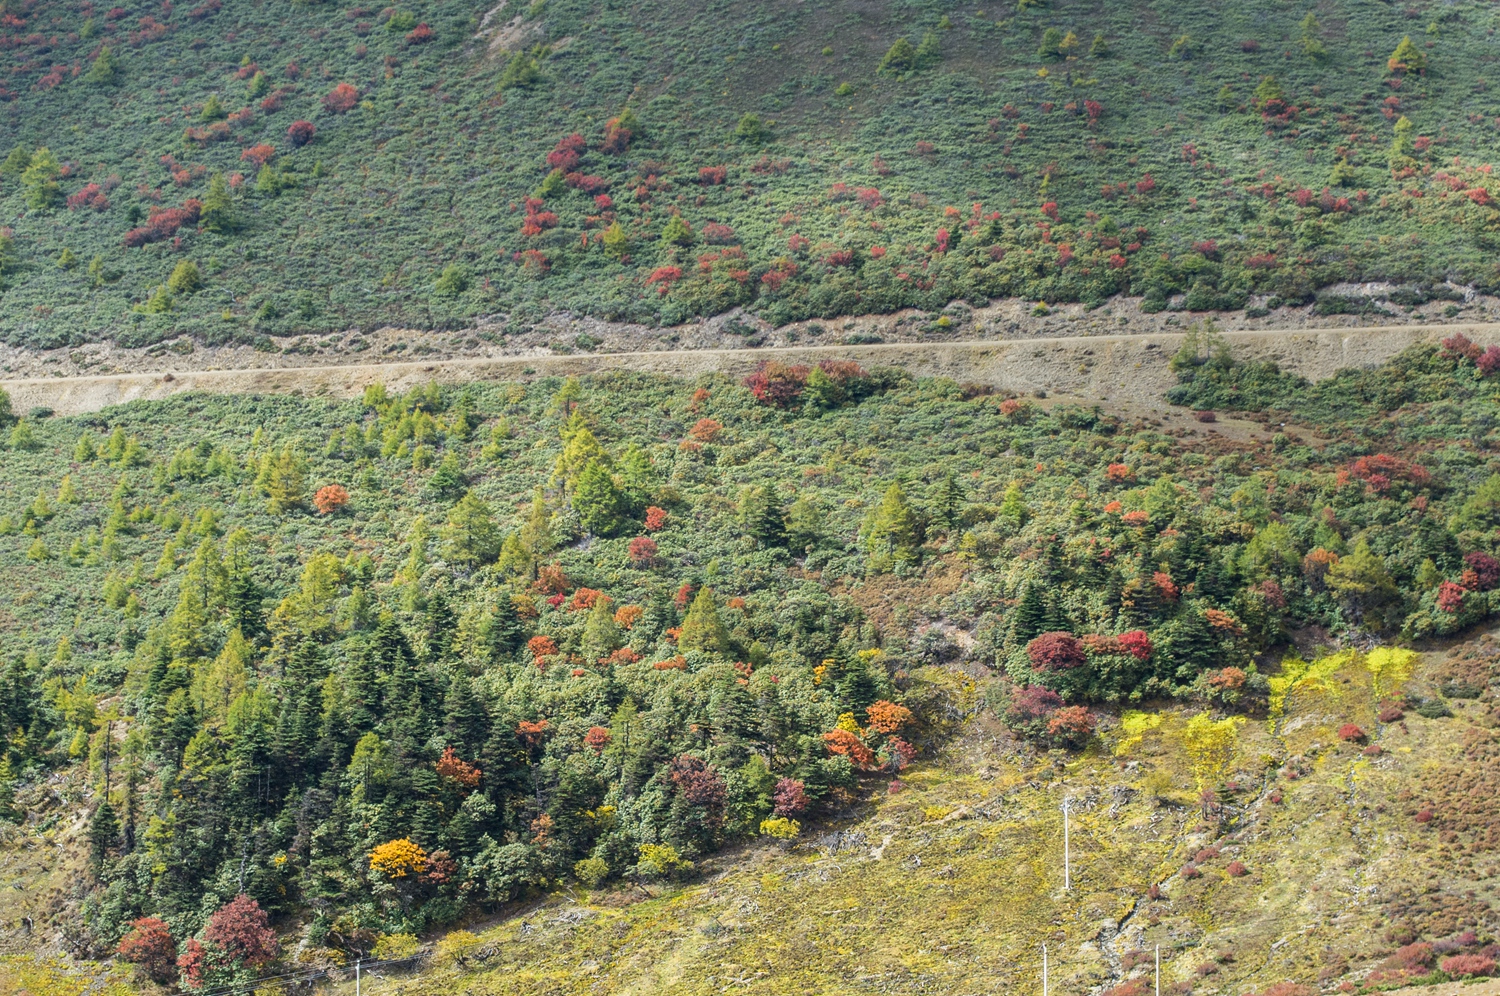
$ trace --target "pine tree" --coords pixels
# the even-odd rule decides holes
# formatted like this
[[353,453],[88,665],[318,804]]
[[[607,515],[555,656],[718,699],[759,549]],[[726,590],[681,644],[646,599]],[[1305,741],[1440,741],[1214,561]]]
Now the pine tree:
[[949,472],[944,474],[929,488],[926,505],[926,513],[930,522],[945,531],[950,531],[958,525],[963,502],[962,490],[953,474]]
[[593,663],[605,658],[622,645],[624,641],[620,630],[614,619],[614,604],[606,597],[600,595],[595,602],[586,622],[582,642],[583,655],[586,662]]
[[774,501],[774,494],[769,487],[762,485],[753,485],[744,489],[741,493],[737,509],[741,527],[745,535],[754,539],[763,546],[781,546],[785,540],[784,528],[780,513]]
[[1061,57],[1060,47],[1064,37],[1061,31],[1054,27],[1049,27],[1043,33],[1038,50],[1038,55],[1043,58],[1057,59]]
[[120,836],[120,824],[113,808],[108,799],[100,799],[90,820],[88,832],[90,863],[91,870],[97,878],[102,872],[103,866],[111,851],[117,848]]
[[119,74],[119,63],[109,46],[102,46],[85,77],[85,81],[96,86],[110,86],[117,82]]
[[503,660],[515,652],[523,644],[526,631],[510,593],[502,590],[498,595],[491,611],[486,615],[481,631],[482,641],[493,661]]
[[693,241],[693,233],[685,221],[678,215],[672,215],[663,229],[660,242],[668,246],[683,246],[690,245]]
[[445,557],[452,562],[468,566],[489,563],[499,554],[500,535],[488,505],[471,493],[458,502],[450,512],[447,523],[440,532]]
[[47,147],[41,147],[36,150],[21,177],[27,208],[38,211],[47,211],[63,200],[58,181],[61,173],[61,165]]
[[878,67],[878,72],[887,72],[895,74],[904,73],[916,68],[916,50],[906,38],[902,37],[897,40],[886,53]]
[[573,488],[572,503],[584,528],[590,532],[602,536],[612,536],[624,523],[624,497],[616,485],[611,474],[599,460],[592,460],[580,473]]
[[1011,615],[1010,642],[1020,647],[1047,630],[1048,607],[1040,585],[1035,582],[1029,581],[1024,584],[1017,606]]
[[1011,523],[1013,527],[1018,528],[1026,523],[1029,517],[1029,510],[1024,500],[1021,486],[1019,481],[1013,480],[1006,487],[999,511],[999,516]]
[[444,721],[443,728],[447,744],[453,747],[463,758],[475,758],[482,749],[489,735],[489,718],[483,703],[474,691],[474,684],[467,676],[458,675],[450,684],[444,703]]
[[1394,73],[1415,72],[1424,72],[1427,65],[1426,54],[1412,42],[1411,36],[1405,36],[1388,59],[1388,70]]
[[785,521],[785,529],[788,547],[799,553],[805,553],[820,542],[823,532],[823,516],[816,504],[805,496],[799,496],[788,510]]
[[205,228],[216,233],[232,232],[236,226],[236,221],[233,201],[228,183],[222,173],[216,173],[211,178],[200,211],[200,218]]
[[275,458],[268,455],[269,467],[265,489],[268,496],[267,510],[274,515],[282,515],[301,506],[305,499],[305,473],[303,461],[289,444]]
[[598,461],[607,467],[610,459],[585,421],[581,410],[576,410],[560,431],[564,446],[555,466],[552,479],[554,483],[561,482],[567,490],[571,490],[578,476],[590,462]]
[[872,557],[882,562],[913,563],[917,558],[920,541],[916,516],[907,502],[899,482],[893,482],[886,492],[880,504],[873,514],[866,535],[866,548]]
[[678,639],[678,646],[684,650],[697,650],[712,653],[724,653],[730,649],[730,637],[721,617],[711,588],[705,586],[696,595],[684,620]]
[[519,531],[518,538],[523,549],[527,555],[534,559],[544,556],[554,548],[556,544],[551,527],[551,513],[546,504],[541,490],[537,489],[534,493],[532,502],[525,521]]

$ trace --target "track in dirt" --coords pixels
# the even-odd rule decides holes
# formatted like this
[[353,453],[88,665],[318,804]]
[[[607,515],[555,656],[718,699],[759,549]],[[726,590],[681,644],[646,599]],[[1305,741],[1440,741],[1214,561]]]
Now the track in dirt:
[[[277,367],[0,380],[18,413],[42,407],[61,415],[79,414],[138,400],[157,400],[186,392],[276,394],[337,398],[355,397],[375,381],[399,390],[429,382],[452,383],[629,371],[691,377],[716,372],[733,376],[747,374],[767,360],[806,363],[830,359],[851,359],[868,366],[898,366],[920,376],[940,376],[1017,392],[1047,391],[1098,400],[1160,405],[1161,394],[1176,381],[1167,365],[1185,333],[1149,333],[1077,337],[847,345],[681,350],[521,356],[344,365]],[[1223,336],[1239,360],[1271,361],[1311,379],[1322,379],[1343,368],[1375,366],[1412,345],[1461,332],[1480,339],[1500,338],[1500,324],[1445,325],[1289,330],[1228,331]]]

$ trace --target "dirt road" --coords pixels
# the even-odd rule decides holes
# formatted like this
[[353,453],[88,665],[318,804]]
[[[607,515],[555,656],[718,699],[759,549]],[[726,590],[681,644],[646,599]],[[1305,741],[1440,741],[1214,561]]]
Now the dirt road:
[[[851,359],[868,366],[899,366],[921,376],[946,376],[962,383],[981,383],[996,389],[1029,393],[1039,391],[1154,406],[1174,380],[1167,363],[1184,338],[1181,332],[1020,339],[860,345],[777,346],[753,349],[690,349],[541,356],[476,358],[339,365],[182,371],[0,380],[18,414],[44,407],[62,415],[83,413],[133,401],[159,399],[186,392],[286,394],[340,398],[357,396],[370,383],[381,382],[398,391],[426,382],[458,383],[476,380],[507,380],[625,370],[689,377],[714,372],[743,377],[767,359],[807,364],[826,359]],[[1500,323],[1288,330],[1227,331],[1224,336],[1238,359],[1274,362],[1311,379],[1324,378],[1343,368],[1377,365],[1415,343],[1434,340],[1462,331],[1480,343],[1500,341]]]

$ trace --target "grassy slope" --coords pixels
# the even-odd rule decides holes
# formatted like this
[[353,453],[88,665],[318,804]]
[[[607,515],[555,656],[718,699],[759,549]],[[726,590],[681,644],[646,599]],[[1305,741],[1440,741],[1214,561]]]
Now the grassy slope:
[[[1243,993],[1285,980],[1324,985],[1361,977],[1392,947],[1391,930],[1409,926],[1442,934],[1492,923],[1482,905],[1494,896],[1494,850],[1442,844],[1461,827],[1443,807],[1425,827],[1412,818],[1442,780],[1458,776],[1457,745],[1495,739],[1492,706],[1473,702],[1448,719],[1376,723],[1368,672],[1353,666],[1335,675],[1326,688],[1293,691],[1281,723],[1247,722],[1227,778],[1240,783],[1222,826],[1202,820],[1175,734],[1186,714],[1165,710],[1163,725],[1117,755],[1121,733],[1108,734],[1106,748],[1062,766],[1017,746],[980,715],[944,757],[905,776],[901,793],[883,796],[847,825],[826,826],[789,854],[763,847],[714,860],[697,883],[644,900],[633,889],[556,896],[485,930],[467,971],[443,967],[406,990],[427,994],[697,993],[1040,992],[1038,944],[1048,942],[1054,991],[1084,992],[1150,973],[1149,950],[1162,946],[1164,992]],[[1061,890],[1061,798],[1082,800],[1073,825],[1074,890]],[[1372,759],[1337,739],[1337,726],[1350,720],[1364,726],[1386,753]],[[1176,782],[1168,804],[1153,803],[1142,789],[1147,773],[1169,771]],[[1201,863],[1202,877],[1186,881],[1177,874],[1196,852],[1214,843],[1223,853]],[[1424,688],[1451,664],[1442,654],[1429,653],[1413,687]],[[951,677],[930,674],[961,708],[975,699]],[[1289,781],[1278,766],[1300,759],[1309,774]],[[1224,872],[1233,859],[1250,868],[1242,879]],[[1156,902],[1145,894],[1154,883],[1164,896]]]
[[[1418,156],[1425,171],[1452,169],[1467,186],[1488,184],[1488,175],[1454,168],[1482,164],[1496,148],[1486,71],[1495,13],[1480,3],[1417,3],[1401,9],[1334,0],[1319,7],[1326,60],[1301,54],[1297,11],[1254,0],[1201,9],[1179,4],[1068,0],[1018,13],[1008,3],[955,11],[938,2],[631,4],[554,0],[530,8],[418,1],[400,7],[436,33],[427,44],[411,44],[374,9],[272,0],[191,16],[205,7],[128,6],[119,20],[93,10],[93,38],[78,37],[89,12],[49,0],[13,4],[0,147],[48,145],[70,167],[61,192],[119,177],[107,211],[28,212],[15,175],[0,181],[0,203],[15,234],[20,265],[0,303],[0,333],[12,341],[55,343],[116,333],[135,343],[183,330],[214,339],[386,323],[442,327],[501,310],[522,326],[554,307],[662,319],[758,300],[771,318],[917,304],[940,308],[950,297],[997,291],[1079,298],[1119,289],[1188,289],[1203,273],[1156,274],[1155,253],[1202,270],[1190,247],[1207,238],[1222,243],[1207,283],[1297,293],[1350,275],[1493,281],[1484,247],[1500,213],[1465,200],[1443,202],[1449,188],[1424,174],[1398,183],[1386,169],[1385,58],[1405,33],[1428,45],[1433,72],[1397,90],[1401,109],[1434,144]],[[575,129],[592,143],[581,168],[608,181],[632,254],[623,264],[580,240],[604,224],[586,196],[567,191],[548,202],[561,224],[535,240],[522,237],[519,203],[544,177],[546,151]],[[127,211],[202,196],[211,172],[246,171],[241,230],[126,251]],[[692,253],[658,245],[658,232],[676,210],[698,231],[709,221],[731,224],[748,255],[746,287],[720,272],[663,296],[643,282],[657,265],[693,264]],[[236,74],[244,58],[257,62],[283,103],[203,148],[183,136],[213,92],[230,111],[258,105]],[[893,40],[932,29],[942,37],[942,63],[899,80],[875,71]],[[209,286],[158,317],[130,312],[185,257],[205,268]],[[1340,154],[1357,167],[1341,194],[1370,193],[1353,214],[1297,207],[1287,197],[1297,186],[1320,192]],[[1144,228],[1147,253],[1111,277],[1089,213],[1108,213],[1123,229]],[[1107,36],[1113,57],[1043,63],[1036,51],[1045,27]],[[552,41],[537,87],[496,94],[507,46]],[[1240,108],[1265,74],[1276,74],[1300,115],[1273,130]],[[241,150],[262,141],[278,147],[277,165],[300,179],[277,197],[258,194]],[[644,131],[625,157],[597,152],[605,121],[630,105]],[[811,240],[795,281],[777,294],[757,282],[797,233]],[[115,86],[87,84],[88,62],[102,41],[112,42],[123,66]],[[886,204],[873,214],[827,194],[833,182],[879,187]],[[360,88],[363,104],[344,116],[321,111],[320,98],[340,81]],[[734,123],[748,111],[772,123],[767,150],[733,140]],[[963,234],[973,203],[1013,215],[996,231]],[[932,251],[939,225],[970,241],[977,256]],[[1277,278],[1239,266],[1251,253],[1278,252],[1285,266]],[[445,295],[434,282],[449,263],[468,269],[469,289]],[[285,130],[298,117],[318,125],[316,142],[293,152]],[[538,280],[513,258],[528,246],[548,255],[551,273]],[[1043,200],[1059,204],[1053,243],[1043,243],[1034,227]],[[1132,184],[1151,173],[1157,190],[1102,199],[1103,184]],[[1088,98],[1105,108],[1097,129],[1065,108]],[[727,185],[699,186],[698,168],[727,164]],[[110,281],[92,290],[85,266],[97,254]],[[991,265],[984,243],[1012,246],[1011,263]],[[836,247],[855,251],[853,268],[821,263]],[[1275,203],[1243,191],[1267,181],[1280,190]],[[1079,253],[1067,273],[1055,261],[1062,241]],[[1189,60],[1167,58],[1173,40],[1187,34]],[[81,259],[72,271],[54,266],[65,247]],[[189,172],[176,186],[163,155]],[[764,153],[784,172],[751,169]],[[166,31],[141,33],[147,16]]]

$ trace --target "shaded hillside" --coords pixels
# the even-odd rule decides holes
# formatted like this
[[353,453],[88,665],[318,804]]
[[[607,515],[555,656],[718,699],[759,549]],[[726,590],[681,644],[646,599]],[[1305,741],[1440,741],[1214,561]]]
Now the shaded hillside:
[[[1444,279],[1493,287],[1495,105],[1486,79],[1495,12],[1483,3],[1324,4],[1315,14],[1251,0],[1208,8],[1158,3],[1030,2],[953,10],[941,4],[623,4],[546,0],[528,6],[419,2],[383,9],[317,3],[74,5],[42,0],[10,0],[0,33],[9,64],[0,80],[0,146],[14,149],[0,173],[8,230],[0,331],[9,342],[55,344],[109,336],[144,344],[183,330],[212,341],[387,324],[447,328],[500,312],[519,330],[556,308],[638,320],[671,320],[748,305],[773,322],[1005,295],[1096,302],[1126,290],[1157,306],[1230,309],[1308,299],[1318,287],[1349,279],[1393,279],[1392,308],[1427,298]],[[1365,306],[1337,294],[1319,306],[1332,312]]]

